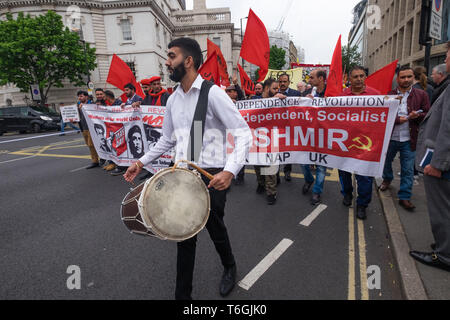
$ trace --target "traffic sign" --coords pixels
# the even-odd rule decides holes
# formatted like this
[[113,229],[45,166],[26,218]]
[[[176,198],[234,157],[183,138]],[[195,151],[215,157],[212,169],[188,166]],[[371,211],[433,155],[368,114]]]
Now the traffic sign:
[[432,6],[430,22],[429,36],[433,39],[440,40],[438,41],[442,40],[441,36],[442,32],[442,20],[443,2],[446,0],[432,0]]
[[30,88],[33,102],[34,101],[41,101],[41,95],[39,87],[39,85],[31,85]]

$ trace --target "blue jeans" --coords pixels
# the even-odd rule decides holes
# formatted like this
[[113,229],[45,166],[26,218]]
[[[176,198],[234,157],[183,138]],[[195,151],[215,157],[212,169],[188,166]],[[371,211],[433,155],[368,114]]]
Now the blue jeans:
[[62,120],[61,122],[61,133],[64,133],[65,126],[68,125],[75,130],[80,131],[80,128],[77,128],[72,122],[64,123]]
[[414,178],[414,172],[415,152],[411,150],[410,141],[402,142],[391,140],[389,146],[386,158],[383,174],[383,179],[390,182],[394,179],[392,165],[392,163],[398,152],[400,152],[401,178],[400,189],[398,193],[399,200],[410,200],[412,195],[412,190]]
[[322,194],[325,180],[326,172],[327,168],[323,166],[316,165],[316,181],[314,178],[311,172],[310,165],[301,165],[305,180],[308,183],[313,183],[315,182],[313,189],[313,193],[318,194]]
[[[361,207],[368,207],[369,203],[371,202],[373,181],[373,177],[362,176],[355,174],[355,177],[357,181],[358,189],[357,205]],[[341,185],[341,192],[344,196],[347,194],[353,194],[352,174],[348,172],[339,170],[339,174]]]

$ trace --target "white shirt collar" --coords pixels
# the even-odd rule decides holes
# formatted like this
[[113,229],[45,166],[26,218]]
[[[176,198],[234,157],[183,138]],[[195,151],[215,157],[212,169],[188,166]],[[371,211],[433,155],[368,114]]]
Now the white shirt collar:
[[200,90],[203,82],[204,80],[199,74],[193,83],[191,87],[187,93],[185,93],[183,87],[182,89],[181,83],[178,87],[176,91],[177,92],[183,94],[181,95],[189,94],[190,91],[194,88]]

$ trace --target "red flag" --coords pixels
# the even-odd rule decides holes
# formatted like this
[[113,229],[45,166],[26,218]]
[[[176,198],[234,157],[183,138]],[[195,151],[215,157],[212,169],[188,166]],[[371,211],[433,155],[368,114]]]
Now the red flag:
[[244,69],[238,63],[238,67],[240,76],[241,84],[244,90],[246,95],[254,95],[255,93],[255,85],[246,73]]
[[134,75],[128,65],[115,54],[114,53],[111,63],[107,80],[107,82],[124,91],[124,86],[129,83],[131,83],[135,86],[136,90],[136,94],[145,99],[145,95],[140,85],[136,80]]
[[270,46],[267,31],[262,21],[258,18],[254,12],[250,9],[248,17],[248,20],[246,29],[242,44],[240,55],[243,59],[251,63],[260,67],[259,73],[260,77],[258,81],[263,81],[265,78],[268,72],[270,57]]
[[343,88],[343,83],[342,60],[342,53],[341,40],[341,36],[340,36],[337,43],[332,59],[329,76],[328,75],[327,86],[325,96],[328,97],[338,96],[342,94]]
[[398,63],[398,59],[390,64],[387,65],[381,69],[372,74],[367,78],[365,82],[366,86],[372,87],[380,92],[380,94],[385,95],[389,93],[392,89],[392,84],[396,69]]
[[227,65],[222,53],[219,47],[213,42],[208,39],[207,40],[207,56],[209,59],[211,55],[215,52],[217,56],[218,66],[219,64],[220,83],[223,85],[228,87],[230,85],[229,76],[227,69]]
[[217,54],[218,53],[214,52],[212,54],[200,68],[198,72],[204,79],[212,82],[219,86],[220,86],[220,77],[219,66],[217,58]]

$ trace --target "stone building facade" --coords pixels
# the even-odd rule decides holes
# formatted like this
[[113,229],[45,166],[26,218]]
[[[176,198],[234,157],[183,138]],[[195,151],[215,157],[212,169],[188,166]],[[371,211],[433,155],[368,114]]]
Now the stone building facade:
[[[419,44],[419,40],[421,16],[421,8],[422,0],[369,0],[367,4],[380,6],[381,14],[381,29],[372,28],[368,30],[367,37],[367,56],[368,54],[367,66],[370,72],[373,72],[397,59],[401,65],[406,65],[415,66],[424,64],[425,51],[425,47]],[[444,62],[446,53],[445,42],[449,40],[449,31],[448,24],[450,8],[450,1],[444,1],[443,25],[442,38],[441,42],[434,41],[431,53],[430,69],[436,65]]]
[[[207,43],[205,39],[209,38],[220,46],[228,65],[231,77],[233,68],[238,61],[241,44],[240,36],[231,22],[231,13],[229,8],[206,9],[206,0],[194,0],[194,10],[186,10],[185,0],[26,0],[0,0],[0,19],[8,12],[16,16],[20,11],[36,16],[52,10],[61,15],[66,26],[70,26],[74,14],[73,6],[79,10],[80,32],[83,39],[92,47],[96,47],[97,68],[90,73],[90,78],[95,87],[110,89],[118,95],[121,91],[106,83],[110,64],[113,54],[116,54],[130,66],[138,81],[142,79],[157,75],[161,76],[164,85],[169,86],[175,85],[170,80],[165,64],[168,43],[174,38],[184,36],[192,37],[199,41],[206,58]],[[63,88],[51,88],[48,98],[47,104],[56,109],[61,104],[72,104],[76,99],[76,91],[80,89],[67,82]],[[0,86],[0,107],[10,104],[15,105],[24,105],[30,102],[30,94],[21,92],[13,85]]]

